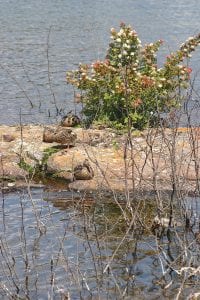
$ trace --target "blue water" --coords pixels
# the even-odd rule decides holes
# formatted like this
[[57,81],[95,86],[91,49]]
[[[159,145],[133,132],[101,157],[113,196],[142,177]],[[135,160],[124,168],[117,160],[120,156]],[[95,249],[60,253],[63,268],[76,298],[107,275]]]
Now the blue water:
[[[20,110],[22,115],[22,122],[45,123],[55,122],[55,101],[58,108],[67,111],[74,109],[72,88],[66,85],[65,78],[65,71],[76,68],[79,62],[89,63],[96,59],[104,57],[109,40],[109,31],[111,27],[117,27],[121,21],[131,24],[137,31],[141,39],[144,43],[162,38],[165,42],[158,61],[162,63],[164,56],[172,50],[177,48],[186,38],[200,32],[199,1],[195,0],[173,0],[163,1],[151,0],[111,0],[107,1],[103,0],[79,0],[74,1],[70,0],[28,0],[0,0],[0,123],[11,124],[20,123]],[[200,48],[194,55],[192,63],[194,71],[198,71],[200,63]],[[49,70],[52,88],[50,90],[48,75],[47,47],[49,57]],[[47,46],[47,39],[50,32],[48,47]],[[52,96],[52,90],[56,98]],[[34,107],[30,108],[32,103]]]
[[[150,255],[146,253],[145,243],[156,247],[150,238],[144,243],[138,244],[139,252],[137,261],[133,261],[131,250],[127,251],[127,242],[122,248],[113,264],[113,274],[102,274],[102,270],[106,265],[108,260],[119,241],[120,231],[110,234],[111,229],[118,226],[109,224],[105,233],[106,218],[117,218],[119,211],[115,206],[101,203],[98,207],[94,202],[86,206],[83,215],[83,203],[79,195],[73,203],[71,192],[66,192],[64,199],[58,199],[60,193],[56,194],[57,199],[53,199],[51,194],[51,201],[44,201],[50,195],[39,189],[31,191],[29,196],[26,191],[6,194],[0,194],[0,227],[1,231],[0,240],[1,249],[0,254],[0,299],[9,299],[7,289],[13,294],[13,299],[19,299],[15,296],[16,288],[14,281],[19,288],[18,295],[23,299],[66,299],[61,295],[68,292],[71,300],[86,299],[94,299],[98,293],[102,296],[95,299],[123,299],[117,296],[115,287],[118,283],[122,289],[130,285],[130,294],[134,292],[134,283],[126,277],[126,272],[137,273],[137,288],[142,291],[150,288],[156,272],[157,277],[160,273],[160,266],[151,268],[155,259],[154,254]],[[96,260],[96,267],[101,281],[100,290],[98,291],[93,258],[93,254]],[[30,296],[28,298],[23,297],[25,292]],[[97,245],[95,233],[99,236]],[[87,226],[87,237],[84,230]],[[54,283],[50,280],[54,275]],[[108,238],[104,237],[108,232]],[[14,264],[11,263],[14,256]],[[95,217],[95,227],[93,223]],[[116,279],[112,280],[115,275]]]

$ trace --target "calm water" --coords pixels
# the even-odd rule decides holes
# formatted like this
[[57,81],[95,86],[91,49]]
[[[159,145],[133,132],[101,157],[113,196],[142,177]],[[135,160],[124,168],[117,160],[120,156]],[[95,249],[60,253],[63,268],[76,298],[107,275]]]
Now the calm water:
[[[154,0],[111,0],[107,1],[103,0],[81,0],[77,1],[67,0],[46,0],[42,1],[36,0],[0,0],[0,123],[12,124],[19,123],[19,115],[21,110],[23,122],[48,123],[55,121],[55,106],[48,80],[47,45],[47,38],[50,29],[49,50],[49,61],[52,86],[58,108],[67,111],[73,109],[72,90],[65,82],[65,72],[76,67],[79,62],[90,62],[96,59],[104,57],[109,39],[109,30],[112,26],[117,27],[121,20],[131,24],[138,32],[143,42],[148,42],[162,38],[165,42],[162,52],[165,56],[169,51],[174,49],[188,37],[200,31],[199,6],[199,0],[167,0],[160,1]],[[200,50],[196,53],[192,64],[197,72],[200,59]],[[30,100],[35,107],[31,109]]]

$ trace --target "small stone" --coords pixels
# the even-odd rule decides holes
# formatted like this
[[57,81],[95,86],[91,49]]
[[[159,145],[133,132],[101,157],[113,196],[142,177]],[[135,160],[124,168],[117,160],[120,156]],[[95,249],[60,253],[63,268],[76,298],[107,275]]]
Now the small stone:
[[16,183],[14,182],[8,182],[7,185],[8,187],[12,187],[16,185]]
[[3,134],[3,141],[6,142],[10,142],[16,139],[15,138],[13,135],[7,134]]

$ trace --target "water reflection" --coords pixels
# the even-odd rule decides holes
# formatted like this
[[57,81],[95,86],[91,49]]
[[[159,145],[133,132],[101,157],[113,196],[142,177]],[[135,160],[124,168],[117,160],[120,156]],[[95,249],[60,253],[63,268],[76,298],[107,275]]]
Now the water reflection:
[[[74,299],[94,299],[100,295],[100,299],[121,299],[126,296],[132,299],[156,299],[158,294],[167,299],[176,293],[176,285],[166,292],[165,287],[173,280],[177,282],[177,269],[192,259],[193,265],[199,265],[198,249],[189,234],[187,253],[183,251],[181,243],[179,243],[180,237],[187,237],[183,231],[183,227],[170,229],[171,239],[166,232],[161,239],[156,239],[143,222],[150,224],[155,212],[155,205],[150,201],[145,200],[145,209],[141,206],[139,218],[139,223],[132,226],[126,235],[127,225],[120,207],[111,201],[95,196],[68,192],[70,191],[49,193],[42,189],[33,189],[30,194],[25,191],[17,193],[2,194],[0,213],[2,217],[0,227],[1,232],[0,273],[0,295],[8,297],[15,297],[20,296],[26,299],[46,299],[50,297],[54,299],[67,299],[63,297]],[[127,208],[124,202],[123,211]]]

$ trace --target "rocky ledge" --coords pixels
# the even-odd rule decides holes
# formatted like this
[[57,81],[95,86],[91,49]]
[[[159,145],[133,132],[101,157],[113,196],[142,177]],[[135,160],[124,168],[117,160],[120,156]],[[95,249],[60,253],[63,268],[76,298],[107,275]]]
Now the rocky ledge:
[[34,182],[35,175],[42,174],[41,178],[47,177],[62,178],[71,189],[82,190],[103,190],[120,191],[137,189],[154,190],[171,190],[174,182],[180,190],[194,191],[198,188],[200,172],[199,171],[199,148],[200,132],[199,128],[159,129],[151,129],[140,132],[133,132],[132,136],[128,138],[127,134],[120,134],[108,128],[100,129],[86,129],[80,128],[64,129],[52,125],[47,128],[40,125],[12,126],[6,126],[2,125],[0,128],[0,179],[1,187],[6,187],[17,186],[23,182]]

